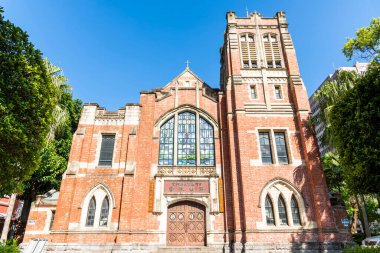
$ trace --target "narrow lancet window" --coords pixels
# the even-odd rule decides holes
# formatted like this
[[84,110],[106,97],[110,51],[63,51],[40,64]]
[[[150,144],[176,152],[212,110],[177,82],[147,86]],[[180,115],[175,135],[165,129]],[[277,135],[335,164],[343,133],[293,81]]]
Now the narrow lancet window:
[[160,133],[160,137],[159,156],[159,164],[162,165],[173,165],[174,151],[174,117],[170,119],[167,122],[161,126]]
[[278,201],[278,210],[280,222],[280,225],[288,225],[287,213],[285,203],[281,195],[280,194]]
[[292,215],[293,225],[300,225],[300,215],[299,210],[298,203],[294,196],[294,194],[291,199],[291,209]]
[[178,114],[178,143],[177,141],[178,149],[178,153],[177,160],[178,165],[196,165],[196,117],[194,113],[189,112],[186,112]]
[[203,165],[214,165],[215,163],[214,148],[214,130],[212,125],[202,118],[200,118],[200,164]]
[[99,226],[107,226],[108,222],[109,208],[109,201],[108,196],[106,196],[103,201],[101,208],[100,218],[99,222]]
[[275,225],[274,217],[273,206],[272,202],[269,196],[266,196],[265,204],[265,208],[266,218],[267,225]]
[[96,205],[95,199],[96,198],[92,197],[89,204],[88,209],[86,222],[86,226],[93,226],[94,224],[95,215]]

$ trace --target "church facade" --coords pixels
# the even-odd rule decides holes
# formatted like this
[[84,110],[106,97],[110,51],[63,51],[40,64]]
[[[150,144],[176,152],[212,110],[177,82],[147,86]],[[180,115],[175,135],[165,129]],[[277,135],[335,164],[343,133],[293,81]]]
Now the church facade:
[[140,104],[127,104],[116,112],[110,112],[96,104],[85,104],[72,145],[68,168],[63,177],[58,200],[53,206],[37,200],[31,209],[23,244],[29,243],[29,248],[38,247],[54,252],[186,252],[317,252],[338,252],[351,237],[340,220],[345,217],[345,211],[331,206],[315,138],[307,124],[310,111],[306,89],[300,76],[295,52],[284,13],[279,11],[274,18],[265,18],[256,12],[245,18],[237,18],[234,12],[228,12],[224,43],[221,49],[220,89],[212,88],[188,68],[163,87],[141,92]]

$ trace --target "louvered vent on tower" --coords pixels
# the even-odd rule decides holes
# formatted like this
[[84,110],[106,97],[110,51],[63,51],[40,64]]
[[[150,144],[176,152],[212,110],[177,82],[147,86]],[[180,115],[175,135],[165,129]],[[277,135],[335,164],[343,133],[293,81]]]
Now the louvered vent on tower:
[[241,54],[242,64],[243,68],[257,68],[257,58],[256,47],[253,35],[251,35],[245,34],[240,37],[241,47]]
[[265,54],[268,69],[269,68],[280,68],[282,67],[281,60],[281,55],[279,45],[279,43],[276,37],[276,35],[272,34],[265,34],[263,37],[264,46]]

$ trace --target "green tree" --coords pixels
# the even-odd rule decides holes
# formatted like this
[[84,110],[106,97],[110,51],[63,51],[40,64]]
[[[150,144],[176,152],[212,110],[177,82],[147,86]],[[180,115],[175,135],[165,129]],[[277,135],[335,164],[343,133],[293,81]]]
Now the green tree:
[[25,223],[30,209],[30,204],[38,194],[43,194],[52,189],[58,190],[61,182],[62,176],[67,167],[67,163],[69,156],[73,134],[76,130],[80,115],[82,104],[81,100],[77,99],[73,99],[71,87],[67,82],[66,78],[63,74],[61,69],[57,67],[45,60],[48,72],[52,76],[53,84],[57,87],[59,95],[56,98],[53,116],[57,117],[53,119],[48,136],[48,141],[46,146],[42,149],[41,156],[41,162],[37,170],[33,173],[32,177],[23,184],[24,188],[23,198],[25,205],[22,216],[22,221]]
[[362,59],[379,61],[380,49],[380,18],[373,18],[369,26],[369,27],[360,28],[356,33],[357,38],[352,38],[348,39],[343,48],[343,52],[348,59],[351,60],[355,53]]
[[2,9],[0,6],[0,158],[0,194],[15,192],[20,191],[22,182],[29,178],[32,173],[37,169],[40,161],[40,154],[43,148],[46,144],[47,135],[53,118],[53,110],[55,102],[56,90],[46,70],[40,51],[35,49],[33,45],[29,42],[27,33],[4,18]]
[[334,132],[334,146],[340,158],[340,162],[342,166],[344,178],[349,186],[356,192],[363,193],[380,193],[380,127],[380,63],[373,62],[364,76],[358,79],[355,87],[348,91],[336,102],[331,111],[329,118],[331,132]]

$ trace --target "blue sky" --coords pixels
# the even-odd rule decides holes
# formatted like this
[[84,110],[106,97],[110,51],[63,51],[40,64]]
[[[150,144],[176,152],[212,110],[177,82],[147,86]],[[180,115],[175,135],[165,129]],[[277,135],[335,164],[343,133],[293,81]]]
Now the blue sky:
[[[73,88],[74,96],[86,102],[96,102],[110,110],[115,110],[127,103],[139,101],[139,92],[164,86],[185,68],[185,62],[188,58],[191,62],[190,68],[201,78],[213,87],[219,87],[219,49],[223,42],[223,35],[226,23],[224,14],[230,10],[234,10],[238,16],[245,16],[245,0],[183,0],[179,1],[125,0],[1,0],[0,5],[4,7],[5,16],[28,33],[32,42],[39,49],[56,65],[61,67]],[[266,17],[273,17],[277,11],[285,11],[296,50],[303,79],[310,95],[335,67],[354,64],[347,61],[340,51],[346,39],[353,36],[359,27],[368,26],[372,18],[380,15],[380,0],[374,0],[247,0],[249,11],[257,10]]]

